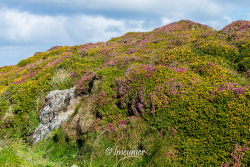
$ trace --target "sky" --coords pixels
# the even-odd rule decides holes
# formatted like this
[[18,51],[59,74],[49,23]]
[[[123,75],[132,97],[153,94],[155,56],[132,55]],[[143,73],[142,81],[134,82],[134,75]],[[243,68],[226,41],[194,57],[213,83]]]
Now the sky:
[[190,20],[208,25],[218,30],[229,24],[233,21],[240,20],[250,20],[250,0],[0,0],[0,66],[11,65],[17,64],[21,60],[30,57],[35,53],[47,50],[54,46],[62,46],[66,45],[70,46],[87,43],[103,42],[115,37],[120,36],[127,32],[150,31],[155,28],[177,21],[184,19]]

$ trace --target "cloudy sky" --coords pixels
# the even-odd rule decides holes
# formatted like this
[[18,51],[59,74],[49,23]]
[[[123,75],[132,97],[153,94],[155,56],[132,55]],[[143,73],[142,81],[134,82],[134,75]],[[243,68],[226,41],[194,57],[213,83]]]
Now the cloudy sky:
[[56,45],[75,45],[90,42],[106,41],[113,37],[119,36],[130,31],[148,31],[160,26],[182,19],[187,19],[202,23],[207,24],[216,29],[219,29],[235,20],[250,20],[250,0],[157,0],[0,0],[0,66],[17,64],[20,60],[31,56],[36,52],[41,51],[45,51]]

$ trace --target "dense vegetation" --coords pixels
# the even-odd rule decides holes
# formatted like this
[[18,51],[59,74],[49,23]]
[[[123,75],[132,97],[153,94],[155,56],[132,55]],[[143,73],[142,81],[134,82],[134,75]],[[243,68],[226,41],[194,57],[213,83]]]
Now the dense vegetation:
[[[55,47],[46,52],[38,53],[14,66],[0,67],[0,166],[70,166],[74,164],[81,166],[200,166],[250,166],[250,116],[249,107],[250,31],[250,21],[237,21],[227,26],[220,31],[216,31],[205,25],[183,20],[148,32],[132,32],[104,43],[88,44],[70,47]],[[81,115],[78,109],[88,110],[95,115],[94,123],[88,131],[81,131],[73,118],[52,134],[50,138],[32,146],[30,143],[32,134],[39,123],[39,111],[42,107],[46,96],[50,91],[58,89],[68,89],[86,80],[90,73],[95,74],[99,81],[97,86],[90,96],[83,99],[81,104],[75,112]],[[104,154],[107,147],[116,147],[127,150],[142,149],[148,152],[141,157],[127,157]]]

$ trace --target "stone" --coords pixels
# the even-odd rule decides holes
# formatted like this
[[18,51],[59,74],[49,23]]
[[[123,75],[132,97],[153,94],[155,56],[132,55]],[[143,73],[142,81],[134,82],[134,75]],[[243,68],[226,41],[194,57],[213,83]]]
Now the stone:
[[49,93],[46,98],[44,107],[43,108],[40,114],[40,118],[41,122],[39,126],[38,126],[33,134],[34,142],[34,144],[38,142],[43,139],[46,139],[52,130],[59,128],[61,124],[67,120],[74,112],[77,105],[80,101],[80,97],[76,97],[75,93],[76,87],[73,87],[73,88],[65,90],[56,90]]

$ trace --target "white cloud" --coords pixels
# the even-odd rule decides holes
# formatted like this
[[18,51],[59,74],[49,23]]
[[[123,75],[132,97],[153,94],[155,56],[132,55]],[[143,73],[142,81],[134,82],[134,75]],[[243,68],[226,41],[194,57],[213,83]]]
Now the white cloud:
[[60,33],[65,39],[65,35],[63,25],[65,21],[65,18],[61,17],[54,18],[49,16],[45,16],[35,15],[25,12],[21,12],[16,10],[5,9],[1,9],[0,12],[0,39],[9,42],[18,43],[41,42],[45,42],[49,39],[58,38]]
[[42,51],[56,45],[73,45],[91,42],[105,41],[130,31],[146,31],[143,27],[143,21],[129,20],[123,20],[106,18],[103,16],[80,15],[68,16],[50,16],[34,14],[17,10],[2,8],[0,11],[0,66],[10,64],[14,64],[23,59],[32,56],[37,51]]
[[[172,17],[176,16],[180,17],[180,16],[184,17],[188,14],[197,13],[202,13],[209,16],[215,16],[221,13],[225,8],[226,4],[221,5],[220,1],[214,0],[180,0],[176,1],[172,0],[90,0],[70,0],[72,1],[64,0],[42,0],[43,3],[51,4],[55,4],[59,6],[67,6],[68,8],[79,9],[89,9],[100,10],[129,11],[142,12],[149,13],[157,15],[161,15],[162,17],[166,17],[171,15]],[[37,2],[37,0],[25,0],[31,2]]]
[[209,25],[215,29],[218,30],[222,29],[224,26],[229,24],[233,22],[231,21],[233,21],[231,17],[227,16],[223,16],[221,17],[220,17],[216,20],[212,20],[201,22],[204,24]]
[[[134,10],[138,11],[139,10],[143,10],[149,8],[156,2],[152,0],[70,0],[72,1],[64,0],[42,0],[42,2],[51,3],[62,5],[66,5],[69,7],[83,8],[98,9],[114,9],[121,10],[119,9],[126,10]],[[32,2],[37,2],[37,0],[27,0],[25,1]]]
[[162,25],[165,25],[170,23],[174,21],[174,20],[166,17],[162,17],[164,18],[161,18]]
[[33,14],[16,10],[10,9],[0,9],[0,40],[5,41],[9,43],[25,43],[29,44],[40,43],[49,43],[54,44],[58,43],[63,44],[73,44],[77,42],[94,42],[106,40],[129,31],[143,31],[143,21],[123,20],[106,18],[102,16],[81,15],[67,16],[49,16]]
[[227,16],[223,16],[223,18],[226,22],[227,21],[228,24],[232,23],[232,21],[233,21],[231,17]]

